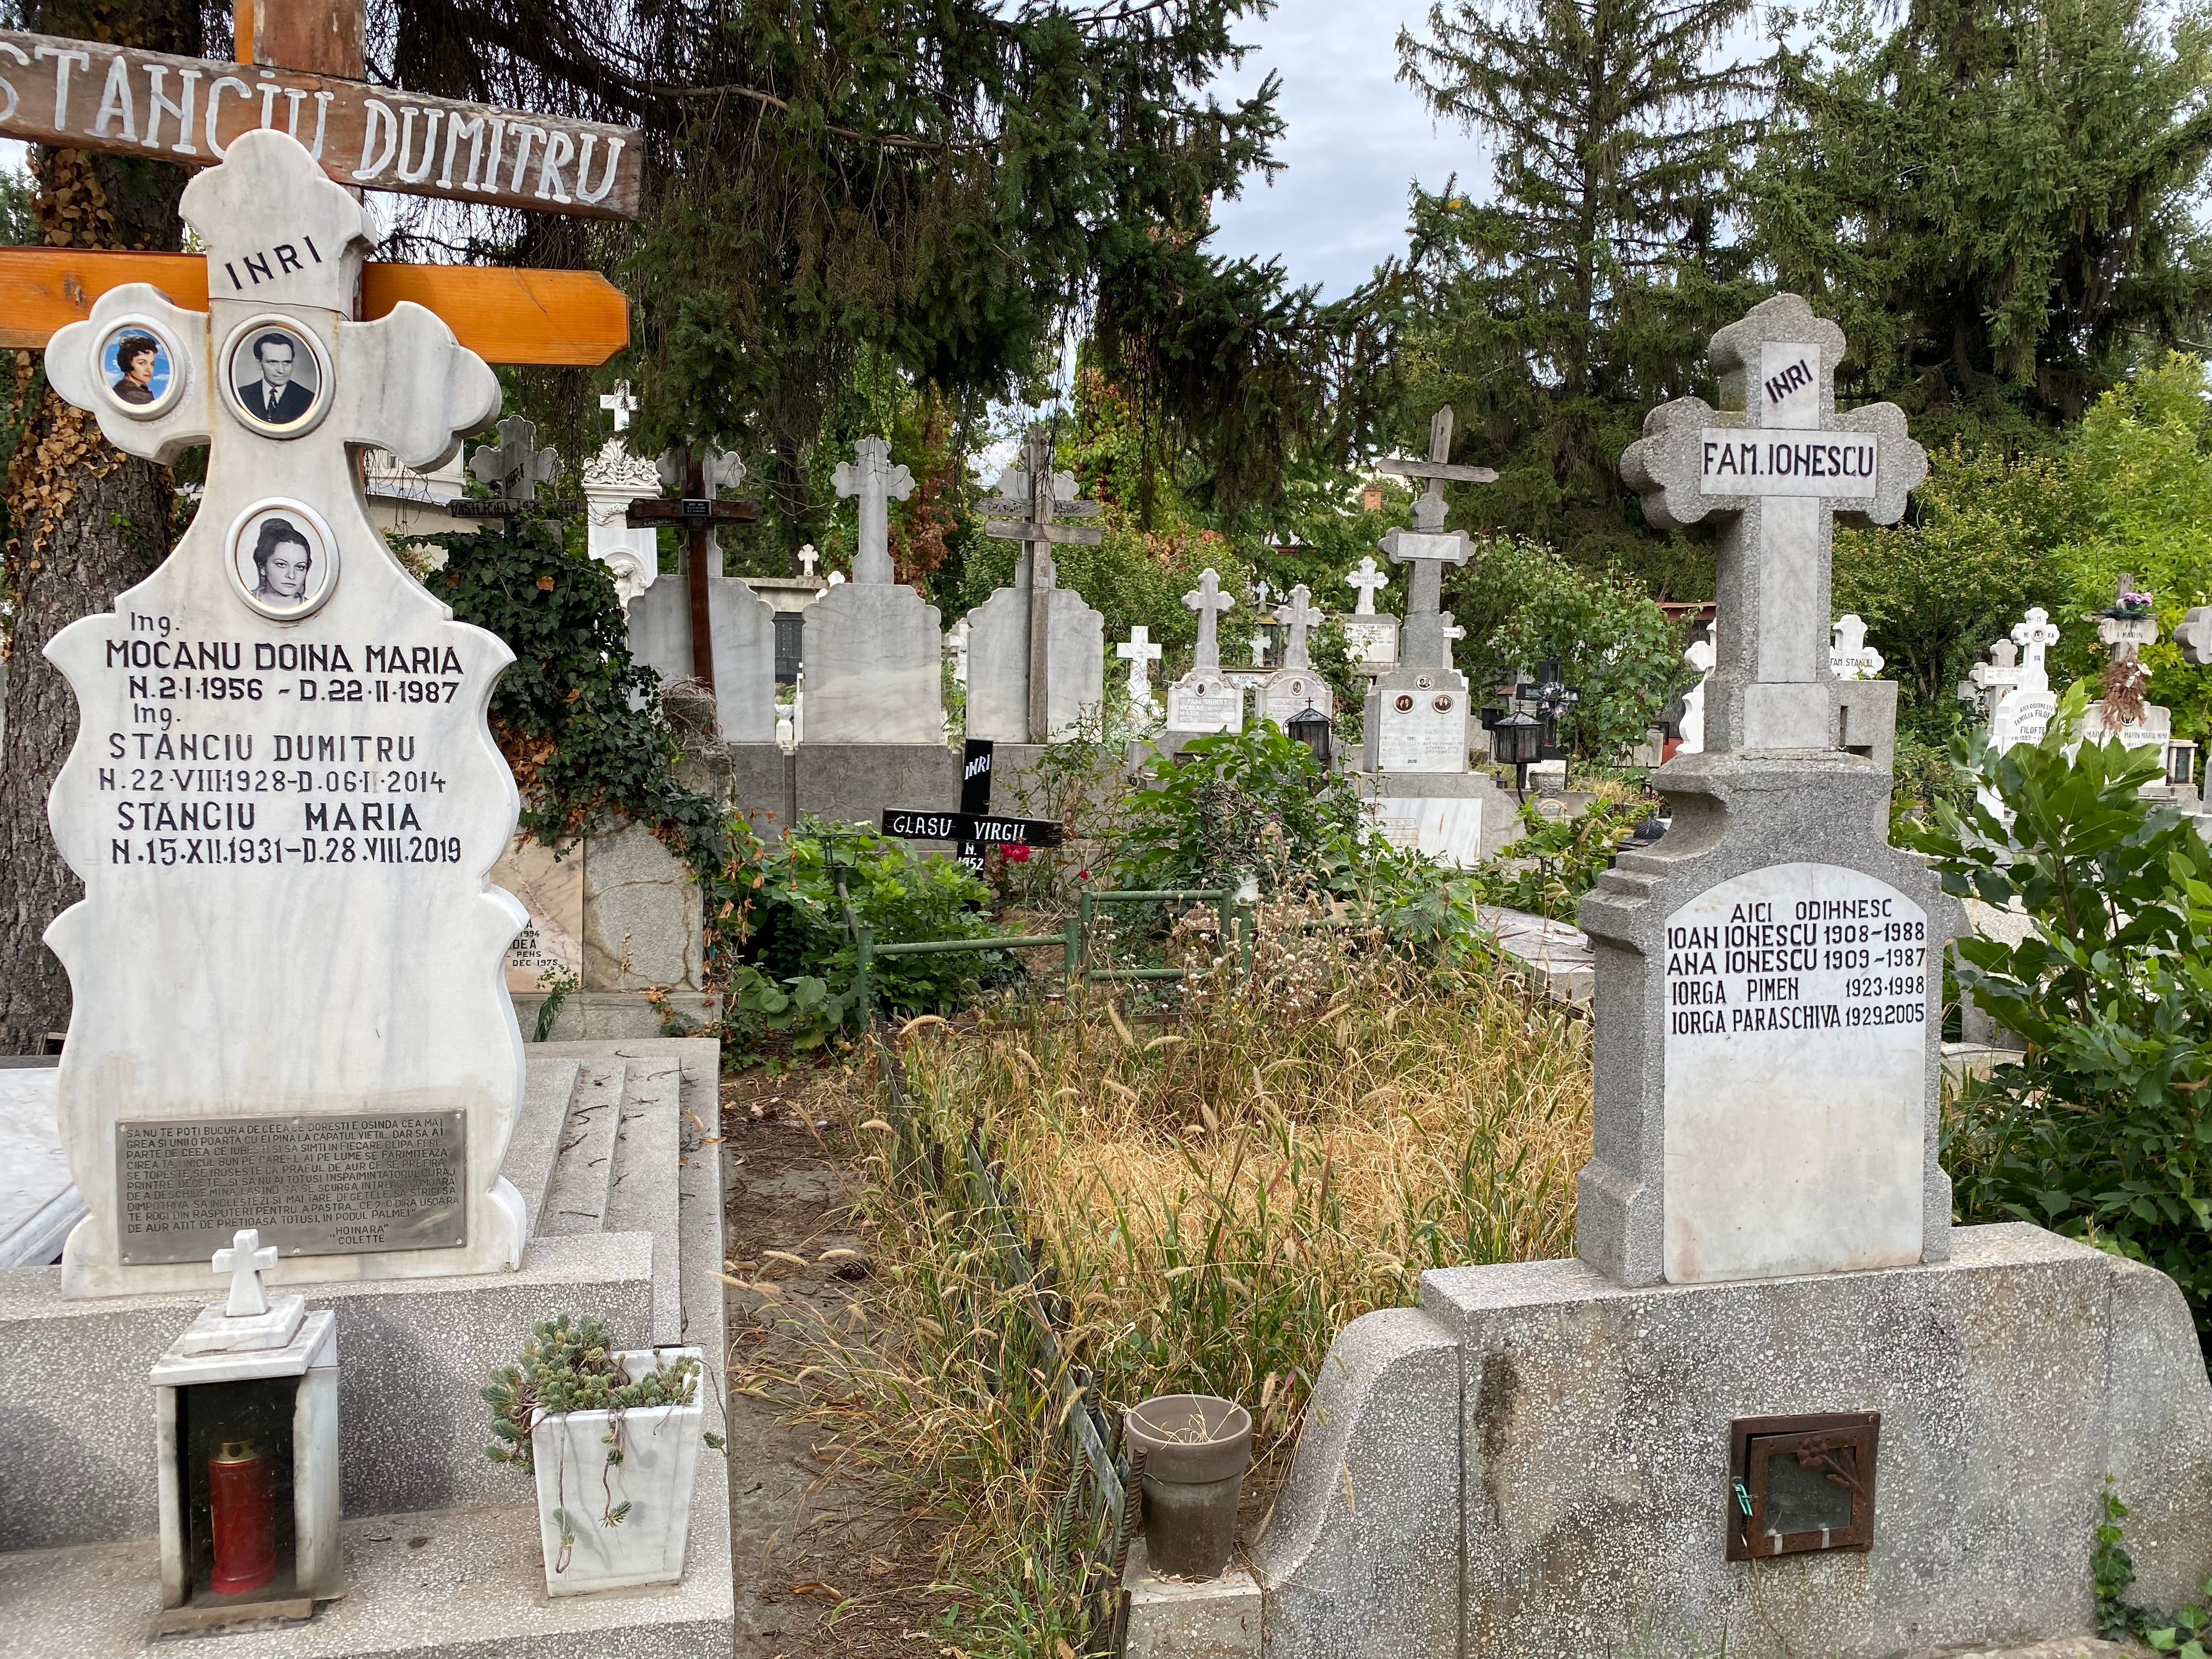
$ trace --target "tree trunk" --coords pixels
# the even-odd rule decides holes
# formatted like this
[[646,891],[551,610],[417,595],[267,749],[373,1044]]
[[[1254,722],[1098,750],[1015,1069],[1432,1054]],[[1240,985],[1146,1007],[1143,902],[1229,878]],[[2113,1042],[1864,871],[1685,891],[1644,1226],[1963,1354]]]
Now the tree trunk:
[[[125,455],[106,441],[92,416],[65,404],[46,385],[32,353],[17,354],[12,414],[21,423],[8,474],[6,574],[15,602],[7,658],[4,733],[0,735],[0,1053],[38,1053],[48,1035],[66,1030],[71,1002],[66,975],[41,937],[52,919],[82,895],[82,884],[61,858],[46,823],[46,797],[76,738],[77,712],[70,687],[43,655],[47,641],[78,617],[109,609],[118,593],[143,578],[169,550],[174,495],[167,470]],[[165,163],[42,148],[33,152],[38,221],[47,246],[174,251],[180,244],[177,205],[185,174]],[[25,24],[35,30],[198,57],[204,43],[197,1],[145,0],[129,7],[88,0],[32,7]]]

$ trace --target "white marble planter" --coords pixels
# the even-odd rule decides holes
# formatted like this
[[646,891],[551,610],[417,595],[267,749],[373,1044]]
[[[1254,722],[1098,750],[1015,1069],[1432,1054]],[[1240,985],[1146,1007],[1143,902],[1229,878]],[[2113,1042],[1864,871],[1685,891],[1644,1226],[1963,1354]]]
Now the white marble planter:
[[[690,1509],[703,1426],[702,1395],[697,1390],[688,1405],[630,1409],[619,1414],[623,1460],[609,1465],[607,1439],[617,1413],[593,1411],[538,1415],[532,1428],[532,1453],[548,1594],[558,1595],[678,1581],[683,1577]],[[626,1378],[687,1358],[703,1362],[701,1348],[620,1351],[615,1357]],[[603,1518],[627,1504],[618,1522],[610,1524]]]

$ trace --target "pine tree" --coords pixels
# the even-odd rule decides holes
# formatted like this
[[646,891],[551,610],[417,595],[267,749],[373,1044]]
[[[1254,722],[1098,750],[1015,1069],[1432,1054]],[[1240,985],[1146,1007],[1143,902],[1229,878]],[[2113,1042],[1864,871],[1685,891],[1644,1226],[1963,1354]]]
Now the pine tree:
[[1459,510],[1470,525],[1540,537],[1592,563],[1625,557],[1681,587],[1700,581],[1696,554],[1669,562],[1620,485],[1614,467],[1649,406],[1698,387],[1706,337],[1747,300],[1745,254],[1730,241],[1728,184],[1759,132],[1752,105],[1765,78],[1762,64],[1717,61],[1751,0],[1460,0],[1431,9],[1425,38],[1400,35],[1401,72],[1437,113],[1489,141],[1497,199],[1476,204],[1451,185],[1437,195],[1415,191],[1407,437],[1425,428],[1427,407],[1449,400],[1458,409],[1465,457],[1498,467],[1499,484],[1468,490]]
[[2172,344],[2198,340],[2212,305],[2212,247],[2194,222],[2212,139],[2212,30],[2202,9],[2154,9],[2148,0],[1912,0],[1900,24],[1885,35],[1861,0],[1844,0],[1827,13],[1818,45],[1780,59],[1781,120],[1769,134],[1750,183],[1749,208],[1760,247],[1783,286],[1805,292],[1843,324],[1854,345],[1860,391],[1902,402],[1925,441],[2000,433],[2014,440],[2080,415],[2094,397]]

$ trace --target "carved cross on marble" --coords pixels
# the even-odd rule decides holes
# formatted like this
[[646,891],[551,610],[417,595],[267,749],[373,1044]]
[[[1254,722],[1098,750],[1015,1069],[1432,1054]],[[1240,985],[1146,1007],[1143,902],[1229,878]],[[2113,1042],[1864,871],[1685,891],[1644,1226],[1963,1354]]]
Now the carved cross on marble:
[[1218,573],[1209,566],[1202,571],[1198,589],[1183,596],[1183,604],[1198,613],[1198,634],[1193,667],[1193,673],[1218,672],[1219,668],[1217,617],[1234,608],[1234,598],[1220,591]]
[[2017,666],[2018,646],[2008,638],[1993,641],[1987,651],[1987,660],[1976,663],[1968,672],[1967,684],[1959,688],[1960,700],[1978,702],[1986,718],[2004,692],[2021,682],[2021,670]]
[[557,482],[560,468],[558,454],[552,448],[536,448],[536,425],[522,416],[510,416],[500,421],[496,428],[499,443],[477,448],[469,460],[471,475],[494,489],[501,502],[518,508],[536,502],[538,485]]
[[2019,683],[2043,690],[2048,690],[2045,653],[2060,637],[2060,630],[2049,621],[2047,612],[2041,607],[2033,607],[2026,611],[2023,621],[2011,630],[2009,641],[2019,648],[2021,666]]
[[1287,626],[1289,631],[1281,666],[1290,669],[1310,669],[1310,631],[1323,620],[1323,612],[1311,604],[1310,589],[1302,583],[1291,589],[1287,602],[1278,612],[1279,620]]
[[269,1311],[269,1303],[260,1275],[276,1267],[280,1254],[275,1247],[260,1247],[258,1230],[247,1229],[236,1231],[231,1246],[214,1252],[211,1269],[217,1276],[228,1274],[231,1281],[225,1312],[228,1317],[256,1316]]
[[1622,477],[1642,496],[1646,518],[1660,528],[1683,527],[1715,514],[1723,520],[1717,550],[1718,640],[1707,714],[1708,750],[1825,750],[1835,744],[1837,696],[1828,665],[1832,519],[1893,524],[1926,471],[1925,451],[1908,436],[1903,411],[1886,403],[1837,413],[1833,378],[1846,346],[1842,331],[1792,294],[1766,301],[1713,337],[1710,360],[1730,410],[1686,398],[1653,410],[1621,461]]
[[1832,674],[1839,680],[1869,680],[1877,678],[1886,661],[1880,651],[1866,645],[1867,624],[1855,613],[1847,613],[1832,624],[1829,661]]
[[833,486],[840,497],[857,497],[859,525],[852,579],[860,584],[890,584],[893,580],[893,568],[888,545],[888,501],[907,501],[915,486],[908,468],[891,463],[888,441],[879,436],[867,436],[856,443],[854,461],[840,463],[833,475]]
[[1377,591],[1389,586],[1391,579],[1377,566],[1371,555],[1364,556],[1360,563],[1344,580],[1358,592],[1353,615],[1363,617],[1376,614],[1375,597]]
[[1146,625],[1133,625],[1128,640],[1114,647],[1116,656],[1128,662],[1128,687],[1133,704],[1149,714],[1154,706],[1150,683],[1150,664],[1161,659],[1164,650],[1162,644],[1150,641]]
[[1491,468],[1449,465],[1455,411],[1446,404],[1432,418],[1429,459],[1425,462],[1387,459],[1376,464],[1381,471],[1426,481],[1425,492],[1415,500],[1412,530],[1394,528],[1384,536],[1382,548],[1390,561],[1412,565],[1399,665],[1413,669],[1448,666],[1449,648],[1441,629],[1441,573],[1444,564],[1462,565],[1471,554],[1472,544],[1464,533],[1443,530],[1447,507],[1442,490],[1445,482],[1493,483],[1498,476]]
[[810,578],[817,574],[817,568],[820,556],[816,548],[810,543],[802,545],[796,556],[803,574]]
[[630,382],[625,380],[617,381],[611,392],[601,395],[598,401],[599,407],[612,413],[613,430],[618,434],[627,430],[630,423],[630,418],[640,406],[638,398],[633,394]]

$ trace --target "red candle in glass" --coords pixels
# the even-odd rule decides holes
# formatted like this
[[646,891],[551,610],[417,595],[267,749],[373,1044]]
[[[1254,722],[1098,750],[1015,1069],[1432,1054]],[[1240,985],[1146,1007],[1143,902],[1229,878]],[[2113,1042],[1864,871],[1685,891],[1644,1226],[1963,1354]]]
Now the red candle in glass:
[[247,1440],[226,1441],[207,1462],[215,1559],[210,1588],[216,1594],[234,1595],[256,1590],[273,1580],[277,1570],[276,1498],[271,1460]]

